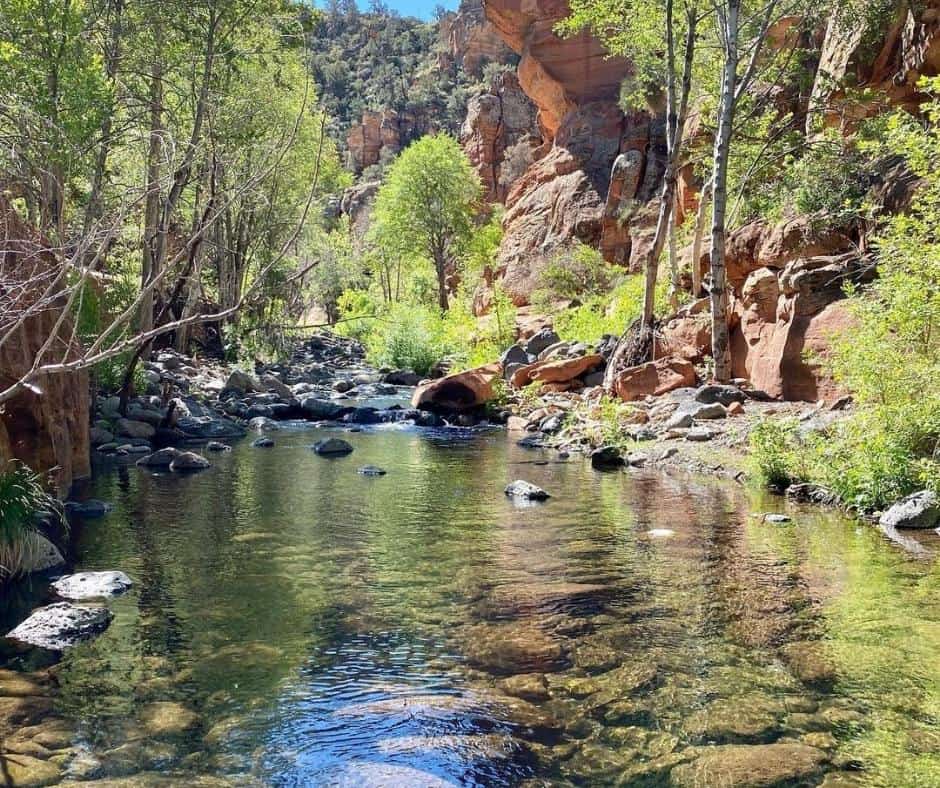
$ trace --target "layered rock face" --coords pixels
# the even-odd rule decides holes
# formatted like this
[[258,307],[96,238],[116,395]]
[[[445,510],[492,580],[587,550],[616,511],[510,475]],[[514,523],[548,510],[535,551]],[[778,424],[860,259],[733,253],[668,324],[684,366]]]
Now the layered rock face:
[[486,63],[508,63],[514,60],[512,51],[494,27],[486,18],[483,6],[483,0],[462,0],[455,14],[445,16],[441,21],[440,33],[442,42],[450,60],[467,73],[479,77]]
[[[869,282],[874,275],[873,263],[858,254],[849,235],[814,221],[811,217],[798,217],[772,226],[757,221],[737,229],[729,236],[727,258],[729,284],[733,294],[730,319],[734,376],[749,379],[754,387],[780,399],[810,401],[835,399],[843,393],[823,364],[834,337],[850,332],[855,320],[843,302],[845,284]],[[663,342],[657,353],[699,362],[710,354],[711,337],[707,301],[703,299],[688,306],[662,328]],[[704,274],[709,262],[707,253],[699,262]]]
[[[828,23],[820,55],[820,61],[809,104],[809,123],[811,128],[822,124],[850,131],[856,121],[883,110],[885,97],[892,106],[917,107],[924,97],[916,86],[921,76],[931,76],[940,73],[940,1],[929,0],[918,7],[899,2],[888,24],[875,13],[868,19],[853,19],[849,24],[838,14],[833,16]],[[867,100],[860,99],[857,89],[847,96],[847,85],[864,85],[873,89]]]
[[611,58],[597,39],[585,32],[563,40],[553,33],[554,25],[568,16],[570,10],[566,0],[486,0],[485,5],[486,17],[520,58],[518,69],[520,84],[539,109],[539,119],[549,139],[556,134],[565,115],[580,106],[599,100],[615,101],[623,78],[628,72],[629,64],[621,58]]
[[536,121],[536,109],[522,90],[515,72],[503,72],[494,78],[487,92],[475,96],[468,102],[467,115],[460,134],[461,145],[480,176],[487,202],[504,202],[510,186],[531,163],[541,142]]
[[[65,492],[74,479],[88,476],[90,472],[89,436],[89,382],[85,371],[66,374],[42,376],[34,381],[35,390],[21,393],[0,407],[0,461],[18,458],[39,472],[51,471],[59,491]],[[0,338],[5,337],[15,318],[35,302],[49,282],[49,274],[56,270],[57,262],[47,250],[50,245],[22,220],[4,197],[0,194],[0,296],[5,313],[0,319]],[[9,386],[30,370],[37,354],[52,334],[61,315],[61,305],[52,304],[26,317],[0,347],[0,387]],[[78,350],[71,342],[72,320],[67,318],[63,322],[47,356],[49,362],[75,357]],[[16,285],[32,281],[37,282],[20,292]]]
[[349,154],[349,166],[357,173],[368,167],[393,159],[408,142],[425,131],[414,117],[391,110],[384,110],[379,112],[371,111],[364,112],[360,123],[351,127],[347,136],[347,142]]
[[498,271],[491,272],[475,303],[479,312],[489,305],[485,289],[497,278],[518,307],[528,303],[543,269],[561,247],[575,239],[601,249],[607,260],[636,268],[654,209],[645,203],[656,197],[664,153],[663,128],[646,112],[625,116],[618,106],[620,83],[629,72],[629,62],[608,56],[598,40],[585,33],[564,40],[555,35],[552,27],[570,13],[566,0],[486,0],[486,16],[520,57],[518,83],[536,108],[541,144],[529,148],[533,159],[505,193],[504,239],[498,255]]

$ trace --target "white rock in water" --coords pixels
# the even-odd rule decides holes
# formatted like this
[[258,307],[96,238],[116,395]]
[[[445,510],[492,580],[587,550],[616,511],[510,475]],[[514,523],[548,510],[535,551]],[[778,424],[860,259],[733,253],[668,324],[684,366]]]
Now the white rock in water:
[[882,527],[922,529],[935,528],[940,522],[940,501],[935,493],[925,490],[910,495],[896,503],[881,515],[879,522]]
[[651,529],[647,531],[647,535],[653,538],[666,538],[674,536],[675,532],[670,529],[658,528],[656,529]]
[[96,637],[107,629],[113,618],[113,614],[108,608],[79,606],[64,602],[60,602],[37,609],[24,621],[6,635],[6,637],[34,646],[57,651],[64,650]]
[[59,579],[51,585],[59,596],[69,599],[77,600],[108,597],[122,594],[132,587],[133,583],[125,573],[118,571],[100,571],[96,572],[83,572],[65,576]]

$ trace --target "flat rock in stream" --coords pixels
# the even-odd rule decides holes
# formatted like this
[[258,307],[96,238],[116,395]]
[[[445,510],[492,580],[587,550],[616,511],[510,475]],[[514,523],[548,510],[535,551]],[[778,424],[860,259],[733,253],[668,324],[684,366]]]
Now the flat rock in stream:
[[358,468],[357,472],[361,475],[374,477],[386,475],[386,470],[377,466],[369,465]]
[[121,594],[130,589],[133,584],[131,580],[125,573],[118,571],[94,571],[83,572],[65,576],[52,583],[52,587],[59,596],[69,599],[78,600],[109,597]]
[[113,618],[113,614],[109,609],[101,607],[77,606],[67,602],[60,602],[37,609],[28,618],[7,634],[7,637],[26,644],[56,651],[64,650],[95,638],[107,629]]
[[546,491],[529,482],[522,480],[516,480],[509,484],[504,491],[508,497],[534,501],[542,501],[546,500],[551,496]]

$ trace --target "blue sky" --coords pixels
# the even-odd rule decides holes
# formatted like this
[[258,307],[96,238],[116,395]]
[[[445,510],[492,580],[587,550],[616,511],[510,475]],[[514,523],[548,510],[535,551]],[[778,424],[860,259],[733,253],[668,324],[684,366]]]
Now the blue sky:
[[[383,0],[387,5],[403,16],[412,16],[427,20],[432,18],[434,9],[440,5],[449,10],[456,10],[459,0]],[[359,8],[365,11],[370,7],[370,0],[356,0]],[[322,0],[318,0],[317,5],[323,6]]]
[[402,16],[415,16],[424,19],[430,19],[435,8],[440,5],[450,10],[456,10],[458,4],[458,0],[388,0],[388,5],[399,12]]

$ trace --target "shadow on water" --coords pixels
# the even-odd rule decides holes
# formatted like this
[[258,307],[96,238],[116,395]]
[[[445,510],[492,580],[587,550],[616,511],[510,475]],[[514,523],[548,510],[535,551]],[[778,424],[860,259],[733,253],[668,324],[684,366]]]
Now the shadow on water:
[[[757,768],[781,785],[940,785],[940,572],[933,563],[908,559],[875,532],[831,513],[795,508],[791,524],[767,525],[750,513],[783,505],[724,483],[645,472],[594,474],[586,463],[519,449],[500,432],[407,429],[399,425],[343,433],[356,452],[327,461],[307,447],[332,431],[296,426],[273,434],[274,449],[255,450],[246,442],[213,459],[211,470],[185,477],[128,467],[104,469],[87,492],[115,503],[111,516],[76,527],[75,568],[124,570],[137,581],[132,593],[111,602],[116,618],[106,635],[68,653],[54,666],[53,707],[35,722],[67,734],[56,762],[63,779],[141,775],[139,784],[392,785],[512,785],[538,779],[554,784],[697,785],[744,785]],[[16,674],[0,671],[0,711],[11,674],[39,682],[52,655],[5,648],[2,659]],[[34,580],[14,586],[2,602],[2,622],[10,625],[47,597],[45,583]],[[502,494],[506,483],[521,476],[553,493],[548,503],[520,508]],[[385,477],[360,476],[356,468],[369,464],[388,469]]]

